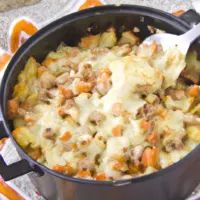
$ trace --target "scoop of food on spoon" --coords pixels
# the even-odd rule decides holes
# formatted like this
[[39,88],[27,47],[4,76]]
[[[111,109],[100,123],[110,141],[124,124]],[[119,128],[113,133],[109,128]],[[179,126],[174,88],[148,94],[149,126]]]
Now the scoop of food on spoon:
[[[183,55],[186,55],[190,46],[194,40],[195,41],[199,36],[200,38],[200,23],[196,25],[191,29],[185,33],[181,35],[177,35],[166,33],[155,34],[150,36],[144,40],[142,44],[146,44],[148,45],[154,42],[161,45],[164,51],[170,48],[177,47]],[[196,116],[193,116],[189,114],[185,114],[187,115],[184,115],[184,122],[188,124],[195,124],[200,125],[200,118]]]
[[186,55],[189,48],[193,41],[197,39],[200,35],[200,23],[196,25],[191,29],[185,33],[181,35],[176,35],[168,33],[161,33],[152,35],[146,38],[143,42],[143,44],[151,44],[152,42],[156,42],[156,43],[161,45],[164,51],[168,49],[176,46],[180,51],[183,55]]

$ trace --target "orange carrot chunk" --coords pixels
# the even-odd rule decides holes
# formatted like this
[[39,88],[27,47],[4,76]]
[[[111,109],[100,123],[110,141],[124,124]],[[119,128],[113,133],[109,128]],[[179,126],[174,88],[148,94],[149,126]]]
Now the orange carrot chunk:
[[187,92],[188,96],[193,97],[197,97],[199,94],[199,87],[196,85],[192,85],[194,86],[189,87]]
[[148,121],[144,120],[142,120],[140,124],[140,127],[145,130],[148,130],[151,126],[151,125]]
[[60,172],[58,173],[63,173],[71,175],[74,173],[74,169],[68,164],[64,165],[65,166],[59,165],[58,164],[52,167],[54,168],[51,168],[55,171]]
[[52,170],[53,168],[53,170],[58,172],[63,173],[65,172],[65,166],[60,165],[57,165],[53,166]]
[[77,82],[76,89],[79,93],[87,93],[91,91],[93,87],[93,84],[89,82],[81,81],[78,83]]
[[68,131],[66,132],[59,137],[60,140],[64,142],[68,141],[71,137],[72,135],[70,131]]
[[67,99],[71,99],[73,97],[73,93],[71,89],[66,88],[63,86],[59,86],[59,92]]
[[148,134],[147,140],[148,142],[154,145],[157,143],[158,137],[156,132],[154,130],[149,136]]
[[123,169],[124,166],[122,162],[116,162],[113,166],[113,170],[119,171]]
[[154,147],[153,148],[147,147],[144,151],[142,157],[142,161],[141,159],[142,164],[146,167],[150,166],[157,169],[159,168],[158,160],[158,156],[159,152],[158,148]]
[[119,125],[115,126],[112,130],[112,135],[115,136],[121,136],[122,135],[123,127],[122,125]]
[[100,173],[96,175],[95,179],[100,181],[104,181],[108,179],[107,178],[105,174],[106,173]]
[[90,171],[86,170],[80,170],[79,172],[78,170],[77,176],[80,177],[91,177],[91,175]]

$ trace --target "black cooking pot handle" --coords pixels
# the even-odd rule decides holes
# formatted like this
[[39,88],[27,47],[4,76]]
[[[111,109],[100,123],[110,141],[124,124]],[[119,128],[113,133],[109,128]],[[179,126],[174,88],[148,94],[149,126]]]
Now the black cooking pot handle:
[[187,11],[180,16],[179,17],[188,23],[192,26],[195,24],[200,23],[200,14],[198,14],[195,10],[191,9]]
[[9,136],[7,135],[2,122],[1,120],[2,118],[1,111],[0,114],[0,140],[4,138],[7,138]]
[[[5,162],[1,154],[0,155],[0,174],[2,178],[6,181],[8,181],[23,175],[28,173],[31,172],[37,172],[38,175],[38,172],[41,176],[42,174],[40,170],[37,170],[29,165],[28,161],[23,159],[12,164],[8,165]],[[0,121],[0,139],[7,137],[8,137],[4,128],[2,121]]]
[[33,171],[33,170],[30,166],[28,162],[29,161],[24,160],[21,160],[12,164],[8,165],[5,162],[1,154],[0,157],[0,174],[5,181],[8,181],[23,175]]

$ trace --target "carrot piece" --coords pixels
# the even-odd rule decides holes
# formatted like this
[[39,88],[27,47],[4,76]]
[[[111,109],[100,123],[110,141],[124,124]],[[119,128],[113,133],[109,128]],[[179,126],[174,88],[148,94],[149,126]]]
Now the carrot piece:
[[147,140],[148,142],[155,145],[157,143],[158,137],[156,132],[154,130],[149,136],[148,134]]
[[107,175],[106,177],[105,173],[100,173],[98,174],[97,174],[95,178],[96,180],[103,181],[107,180]]
[[69,140],[70,139],[72,135],[70,131],[68,131],[66,132],[59,137],[60,140],[64,142]]
[[113,167],[113,170],[117,170],[118,171],[122,170],[124,166],[122,162],[117,162],[113,165],[112,169]]
[[74,96],[72,90],[64,87],[65,86],[60,85],[59,87],[59,91],[66,99],[70,99]]
[[53,170],[58,172],[63,173],[65,172],[65,166],[59,165],[58,164],[52,167]]
[[52,170],[53,168],[53,170],[58,172],[61,173],[70,174],[70,175],[74,173],[74,169],[68,164],[64,165],[65,166],[60,165],[56,164],[58,165],[53,166]]
[[16,99],[12,99],[8,101],[8,114],[9,118],[13,118],[17,113],[18,112],[19,104],[17,100]]
[[89,82],[81,81],[78,83],[77,82],[76,89],[79,93],[87,93],[91,91],[93,87],[93,84]]
[[154,147],[153,148],[147,147],[144,151],[142,157],[142,161],[141,159],[142,164],[146,167],[150,166],[155,168],[158,169],[159,167],[158,160],[158,156],[159,152],[158,148]]
[[148,130],[151,126],[151,124],[147,121],[143,119],[140,124],[140,127],[145,130]]
[[115,136],[121,136],[122,135],[123,127],[122,125],[119,125],[115,126],[112,130],[112,135]]
[[90,171],[86,170],[82,170],[78,171],[78,172],[76,176],[81,177],[91,177],[91,175]]
[[189,87],[187,92],[188,96],[195,97],[197,97],[199,94],[199,87],[196,85],[192,85],[194,86]]

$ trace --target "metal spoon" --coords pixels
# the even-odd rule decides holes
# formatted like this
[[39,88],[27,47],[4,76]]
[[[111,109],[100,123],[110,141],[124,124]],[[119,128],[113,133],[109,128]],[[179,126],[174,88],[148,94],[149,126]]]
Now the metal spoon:
[[155,34],[150,36],[143,41],[143,44],[150,44],[153,42],[155,42],[161,45],[164,51],[172,47],[173,47],[177,46],[180,51],[185,55],[186,55],[189,48],[193,41],[199,37],[200,35],[200,23],[196,25],[192,28],[192,29],[181,35],[177,35],[166,33]]

